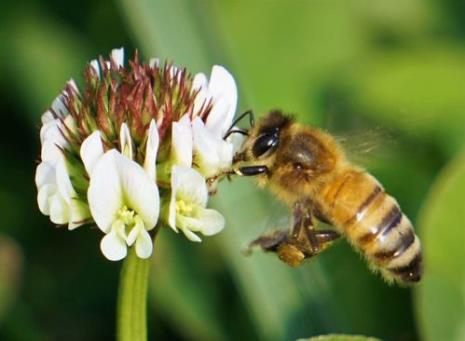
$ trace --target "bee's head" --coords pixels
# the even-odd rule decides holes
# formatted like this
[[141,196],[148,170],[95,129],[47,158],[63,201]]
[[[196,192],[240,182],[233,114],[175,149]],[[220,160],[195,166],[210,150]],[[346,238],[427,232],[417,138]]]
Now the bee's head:
[[244,161],[246,162],[255,161],[259,162],[264,161],[272,156],[279,146],[282,131],[288,127],[291,122],[290,118],[286,116],[280,111],[275,110],[270,112],[270,113],[259,121],[250,131],[243,145],[241,152],[236,155],[234,160],[235,162]]

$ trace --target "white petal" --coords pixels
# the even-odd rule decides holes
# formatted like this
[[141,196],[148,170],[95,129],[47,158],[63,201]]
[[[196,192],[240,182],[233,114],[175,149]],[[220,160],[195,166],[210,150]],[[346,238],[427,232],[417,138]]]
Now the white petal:
[[54,184],[55,182],[55,167],[54,167],[49,163],[45,162],[41,162],[37,167],[36,171],[35,180],[36,186],[39,188],[45,185],[46,184]]
[[67,85],[68,85],[77,93],[79,93],[79,90],[77,85],[74,79],[71,79],[67,81]]
[[200,118],[195,118],[192,124],[193,128],[193,132],[194,148],[196,154],[200,154],[201,162],[210,165],[215,165],[219,163],[218,155],[217,154],[215,144],[217,143],[216,139],[206,128],[203,122]]
[[58,119],[54,119],[46,123],[41,127],[40,134],[40,139],[42,144],[41,155],[42,161],[49,161],[53,163],[57,161],[57,159],[61,158],[61,153],[60,148],[66,148],[69,144],[63,135],[67,133],[76,129],[76,125],[75,120],[70,116],[66,116],[64,123],[67,125],[64,127],[62,122]]
[[206,89],[208,85],[208,81],[206,76],[202,73],[197,73],[194,77],[192,85],[192,89],[195,90],[197,90]]
[[95,59],[90,62],[91,67],[95,70],[95,71],[98,77],[100,78],[100,67],[99,63],[97,59]]
[[176,194],[176,199],[180,198],[190,203],[193,203],[200,206],[205,207],[208,199],[208,191],[205,180],[197,171],[191,168],[187,168],[178,166],[173,166],[172,173],[171,186],[172,192]]
[[190,119],[188,115],[184,115],[178,122],[173,122],[172,127],[172,155],[173,163],[180,166],[187,167],[191,167],[192,161],[193,141],[193,137],[191,124]]
[[65,132],[65,130],[61,123],[59,119],[54,119],[42,125],[40,132],[40,137],[41,143],[48,141],[63,147],[63,146],[67,146],[68,143],[64,137],[62,132]]
[[63,117],[67,115],[68,113],[68,111],[64,103],[65,99],[63,95],[61,93],[60,95],[56,97],[51,106],[52,109],[58,116]]
[[168,223],[171,228],[176,232],[178,232],[178,230],[176,226],[176,189],[172,188],[171,192],[171,196],[168,211]]
[[151,58],[149,61],[149,66],[152,68],[158,67],[160,64],[160,60],[157,58]]
[[200,208],[196,208],[196,212],[195,216],[178,216],[178,222],[179,228],[183,230],[187,229],[193,232],[200,232],[203,234],[208,236],[213,235],[219,232],[224,228],[225,224],[225,219],[220,213],[215,210],[211,209]]
[[[244,142],[246,138],[244,135],[237,133],[233,133],[235,134],[231,134],[227,139],[227,142],[231,144],[232,144],[232,153],[233,155],[239,151],[240,151]],[[233,129],[236,128],[235,126]]]
[[123,67],[124,61],[124,48],[120,48],[118,49],[113,49],[111,52],[111,59],[115,62],[118,67]]
[[217,211],[212,209],[203,209],[200,213],[199,217],[198,217],[200,225],[199,226],[199,231],[206,236],[210,236],[219,233],[224,228],[225,224],[225,220],[223,216]]
[[139,258],[145,259],[150,257],[152,253],[153,249],[153,245],[152,240],[149,233],[145,230],[141,230],[137,238],[135,246],[136,250],[136,253]]
[[98,227],[104,232],[108,232],[118,211],[123,205],[123,193],[119,175],[115,160],[115,155],[121,155],[115,150],[110,150],[101,157],[95,165],[91,176],[88,191],[88,200],[91,213]]
[[41,121],[43,125],[44,125],[54,120],[55,118],[52,113],[51,111],[47,110],[41,117]]
[[196,234],[192,232],[188,229],[182,229],[182,231],[189,240],[195,242],[201,242],[201,238],[196,235]]
[[233,148],[232,144],[225,141],[221,138],[214,135],[208,130],[206,128],[200,118],[195,118],[193,124],[194,147],[195,157],[195,163],[203,176],[207,178],[217,174],[222,170],[230,167],[233,156]]
[[201,108],[207,102],[208,90],[207,91],[208,82],[206,77],[204,73],[200,73],[196,74],[193,80],[192,86],[192,90],[197,92],[197,94],[194,100],[194,106],[193,110],[195,116],[198,112]]
[[131,136],[130,131],[126,123],[121,124],[120,135],[120,143],[121,153],[125,156],[132,160],[133,158],[133,142]]
[[137,238],[141,230],[141,229],[135,226],[134,226],[129,233],[126,238],[126,242],[129,246],[133,245]]
[[42,145],[41,154],[41,158],[42,162],[46,162],[48,163],[55,164],[61,160],[65,158],[62,151],[56,144],[51,141],[45,141]]
[[55,133],[54,128],[55,130],[58,120],[54,118],[52,119],[48,119],[48,117],[43,117],[45,116],[47,112],[42,116],[42,119],[46,121],[44,122],[40,129],[40,141],[42,144],[48,139],[50,139],[49,135],[54,135]]
[[129,233],[126,238],[126,241],[129,246],[131,246],[136,240],[141,231],[145,231],[144,223],[143,222],[139,217],[135,217],[136,220],[134,225]]
[[151,230],[156,224],[158,220],[160,205],[159,193],[156,184],[139,164],[124,157],[120,154],[115,152],[115,162],[118,170],[124,198],[125,198],[125,204],[130,208],[134,209],[137,214],[141,217],[147,230]]
[[220,100],[226,102],[227,104],[222,104],[225,108],[225,112],[212,110],[207,120],[206,124],[209,129],[219,129],[223,135],[231,124],[236,110],[237,102],[237,89],[235,81],[232,75],[222,66],[215,65],[212,69],[208,89],[209,94],[213,99],[213,104],[215,107]]
[[233,99],[237,94],[237,89],[235,81],[233,77],[230,72],[226,70],[223,66],[217,65],[213,65],[208,86],[209,92],[213,97],[226,96]]
[[205,125],[210,132],[219,138],[223,138],[227,130],[231,124],[231,120],[227,120],[227,115],[229,111],[230,105],[231,105],[228,99],[223,98],[219,98],[219,99],[215,101],[211,110],[208,115],[207,120]]
[[223,140],[220,140],[217,145],[218,147],[217,151],[219,156],[220,162],[220,169],[225,169],[230,167],[232,163],[233,155],[233,149],[234,147],[232,143],[227,142]]
[[116,232],[112,230],[102,238],[100,245],[101,250],[104,256],[108,259],[112,261],[117,261],[122,259],[126,257],[127,253],[127,247],[125,242]]
[[149,128],[148,132],[148,136],[146,150],[146,156],[144,162],[144,167],[147,172],[151,178],[155,181],[156,179],[156,160],[158,151],[159,143],[159,137],[158,128],[156,123],[154,119],[152,119]]
[[56,194],[50,197],[49,196],[50,214],[50,218],[53,223],[58,224],[64,224],[68,223],[69,219],[68,205],[58,193],[56,193]]
[[58,162],[56,166],[56,180],[58,191],[67,204],[71,203],[72,198],[76,197],[76,193],[72,185],[64,159],[63,161]]
[[91,212],[97,224],[104,232],[108,231],[116,215],[117,211],[125,205],[134,210],[141,217],[144,222],[146,230],[152,229],[156,224],[158,219],[160,202],[159,199],[158,189],[155,183],[140,165],[133,161],[123,156],[115,150],[110,150],[101,157],[95,166],[90,181],[88,195],[88,199]]
[[79,200],[73,199],[70,205],[69,206],[69,220],[68,229],[71,230],[75,229],[79,226],[83,225],[90,216],[88,205]]
[[178,78],[176,81],[179,82],[181,75],[181,70],[177,67],[173,65],[171,65],[169,69],[169,73],[171,77],[172,78],[174,78],[177,74]]
[[98,159],[102,156],[104,152],[103,145],[101,138],[100,131],[95,131],[84,140],[81,146],[80,151],[80,155],[85,167],[86,171],[90,175]]
[[42,214],[46,215],[50,215],[50,198],[54,195],[56,194],[57,190],[55,184],[47,184],[39,188],[37,199],[39,208]]

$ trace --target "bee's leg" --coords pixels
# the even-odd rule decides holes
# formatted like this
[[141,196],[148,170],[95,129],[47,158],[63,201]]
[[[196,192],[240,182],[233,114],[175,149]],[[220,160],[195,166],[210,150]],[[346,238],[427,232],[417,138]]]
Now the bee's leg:
[[251,242],[246,250],[246,254],[250,254],[252,250],[255,246],[259,246],[262,250],[267,251],[276,252],[279,245],[286,241],[289,235],[287,230],[276,230],[270,234],[262,235],[256,239]]
[[248,253],[255,246],[259,246],[265,251],[275,252],[281,260],[291,266],[297,266],[301,264],[304,259],[312,257],[316,255],[331,245],[332,242],[341,236],[335,231],[329,230],[316,230],[313,223],[312,203],[308,201],[303,201],[295,204],[293,213],[294,221],[291,231],[278,230],[269,235],[265,235],[261,236],[249,244]]
[[254,176],[262,174],[268,173],[268,169],[266,166],[262,165],[257,165],[259,166],[250,166],[240,167],[236,169],[233,170],[233,174],[234,173],[241,176]]
[[[275,252],[281,260],[291,266],[297,266],[301,264],[304,259],[310,257],[314,249],[308,235],[306,228],[308,224],[312,224],[312,218],[309,207],[312,206],[307,202],[304,202],[295,204],[293,213],[294,217],[294,222],[291,231],[281,230],[275,231],[270,235],[261,236],[250,244],[249,249],[254,246],[259,246],[265,251]],[[316,244],[317,240],[313,242]]]
[[340,234],[332,230],[316,230],[313,221],[312,204],[307,201],[295,203],[294,212],[294,226],[288,243],[300,250],[305,256],[306,259],[314,256],[326,249],[334,241],[340,237]]
[[256,166],[247,166],[235,168],[232,168],[228,170],[221,172],[206,179],[207,184],[210,185],[225,176],[230,177],[231,175],[248,176],[255,176],[263,174],[268,173],[268,169],[266,166],[262,165],[258,165]]

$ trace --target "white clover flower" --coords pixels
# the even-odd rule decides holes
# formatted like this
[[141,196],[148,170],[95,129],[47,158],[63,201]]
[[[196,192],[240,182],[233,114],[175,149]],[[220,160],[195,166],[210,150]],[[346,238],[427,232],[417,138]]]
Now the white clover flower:
[[158,220],[159,210],[159,199],[158,188],[149,175],[140,165],[122,155],[117,150],[109,150],[96,163],[91,176],[88,193],[89,204],[91,213],[99,228],[106,234],[101,243],[101,249],[106,258],[113,260],[119,260],[125,257],[127,253],[127,245],[131,245],[135,242],[137,256],[141,258],[148,258],[152,253],[152,241],[148,232],[154,228]]
[[[207,178],[211,177],[230,167],[232,162],[234,147],[231,139],[226,140],[222,139],[230,127],[235,113],[237,102],[237,88],[233,77],[225,68],[216,65],[213,66],[209,82],[204,74],[200,73],[194,77],[193,87],[198,93],[194,102],[194,119],[192,123],[194,147],[194,162],[197,168],[202,175]],[[211,105],[211,110],[207,117],[205,123],[195,112],[209,104]]]
[[164,182],[169,182],[170,180],[172,167],[175,165],[186,167],[192,167],[193,149],[193,141],[191,121],[188,115],[183,115],[179,121],[172,122],[171,131],[171,145],[168,159],[159,166],[160,170],[160,180]]
[[206,208],[208,197],[208,190],[205,180],[198,172],[191,168],[187,168],[178,166],[174,166],[172,171],[171,186],[171,198],[169,206],[168,219],[169,225],[177,232],[179,228],[189,240],[196,242],[201,242],[200,237],[193,232],[199,232],[206,236],[210,236],[219,232],[224,228],[225,222],[224,218],[220,213],[215,210]]
[[211,72],[210,80],[208,83],[206,76],[201,72],[194,77],[193,86],[198,92],[194,102],[194,113],[198,112],[202,106],[207,105],[211,100],[212,108],[205,124],[208,130],[217,137],[222,138],[231,124],[236,111],[237,101],[237,88],[234,79],[230,73],[223,66],[214,65]]
[[[161,65],[159,60],[151,59],[149,63],[140,63],[137,51],[128,68],[124,64],[124,49],[112,49],[109,61],[102,58],[91,60],[84,72],[84,88],[81,92],[76,83],[70,81],[50,109],[42,116],[41,141],[41,162],[36,171],[39,209],[55,223],[72,229],[85,223],[95,224],[104,234],[99,247],[105,257],[111,260],[120,260],[126,256],[128,247],[134,246],[137,257],[148,258],[153,252],[152,235],[164,224],[181,231],[192,241],[201,241],[197,234],[212,235],[223,229],[225,221],[219,212],[207,208],[208,190],[205,178],[219,174],[231,165],[234,149],[232,140],[223,138],[231,124],[237,104],[237,90],[233,77],[223,67],[213,66],[209,82],[203,73],[193,76],[184,69],[170,64]],[[167,208],[163,220],[159,220],[160,204]]]
[[47,162],[43,162],[37,167],[35,181],[38,188],[38,203],[40,211],[45,215],[50,216],[51,221],[56,224],[68,224],[68,228],[71,230],[85,223],[90,216],[88,206],[83,202],[77,199],[77,193],[72,186],[64,159],[60,159],[57,163],[53,164]]
[[195,163],[197,168],[202,175],[207,178],[211,177],[230,167],[232,162],[233,154],[233,144],[217,136],[210,130],[206,126],[201,119],[197,117],[194,120],[192,124],[194,141]]
[[159,193],[156,184],[155,164],[159,141],[158,131],[154,120],[152,120],[148,132],[144,164],[144,168],[132,160],[133,155],[132,140],[127,125],[123,123],[120,130],[120,141],[122,153],[113,149],[102,155],[103,147],[99,131],[94,132],[83,143],[81,149],[81,156],[90,178],[88,193],[88,199],[91,213],[98,227],[106,234],[101,241],[101,251],[110,260],[119,260],[125,257],[127,253],[127,246],[135,245],[136,254],[141,258],[148,258],[152,253],[153,248],[151,238],[148,232],[154,228],[158,220],[160,205]]
[[42,145],[41,152],[41,158],[43,162],[56,163],[59,159],[63,158],[63,152],[60,150],[69,146],[69,144],[66,139],[66,134],[75,131],[76,125],[72,116],[70,116],[63,104],[63,95],[61,95],[56,98],[52,104],[52,109],[53,113],[49,110],[42,115],[42,122],[43,124],[40,131],[40,140]]
[[[71,230],[85,223],[90,216],[90,213],[86,204],[79,199],[70,179],[69,172],[69,167],[63,154],[63,149],[68,147],[69,145],[65,138],[66,134],[71,133],[76,129],[74,120],[69,114],[63,104],[63,94],[55,99],[52,105],[53,112],[47,111],[42,117],[43,125],[40,132],[40,136],[42,145],[41,154],[41,158],[42,162],[38,165],[36,172],[35,180],[38,191],[38,205],[40,210],[44,215],[48,215],[53,223],[58,224],[68,224],[68,228]],[[55,119],[53,115],[60,117]]]

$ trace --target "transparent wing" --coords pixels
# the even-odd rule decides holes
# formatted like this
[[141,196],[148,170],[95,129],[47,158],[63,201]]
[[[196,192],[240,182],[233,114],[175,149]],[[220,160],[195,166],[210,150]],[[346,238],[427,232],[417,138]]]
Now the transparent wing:
[[386,129],[379,127],[371,127],[371,128],[360,130],[351,130],[340,132],[335,135],[336,139],[340,144],[345,152],[349,160],[355,164],[369,169],[375,166],[379,161],[381,155],[384,160],[391,155],[393,151],[399,148],[399,143],[395,136]]

